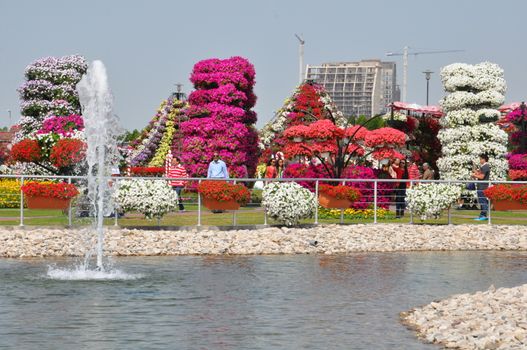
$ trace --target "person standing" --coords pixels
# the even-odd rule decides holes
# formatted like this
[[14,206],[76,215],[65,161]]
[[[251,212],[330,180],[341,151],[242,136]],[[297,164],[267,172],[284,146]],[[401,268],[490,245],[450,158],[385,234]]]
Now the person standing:
[[276,160],[275,159],[271,159],[268,163],[266,170],[265,177],[266,178],[276,178],[277,176]]
[[422,180],[433,180],[434,178],[434,170],[430,168],[429,164],[425,162],[424,164],[423,162],[423,171]]
[[277,171],[277,177],[282,179],[285,168],[285,162],[283,158],[279,158],[278,160]]
[[[408,168],[408,177],[410,180],[414,180],[413,185],[417,185],[419,180],[421,176],[419,169],[415,161],[411,159],[409,159],[410,166]],[[409,182],[407,187],[410,187],[411,183],[412,182]]]
[[228,171],[225,162],[221,160],[218,152],[214,152],[213,160],[209,163],[207,175],[207,178],[217,178],[228,179],[229,177]]
[[[488,182],[484,183],[478,183],[473,186],[477,191],[478,202],[479,202],[481,211],[479,217],[473,220],[482,221],[488,220],[488,200],[484,194],[484,190],[488,188]],[[474,171],[472,174],[472,178],[482,181],[489,181],[490,177],[490,166],[488,163],[488,156],[485,154],[480,154],[479,157],[480,165],[479,170]]]
[[188,174],[186,170],[180,161],[180,157],[172,157],[171,153],[168,154],[167,161],[166,172],[165,176],[174,179],[169,181],[169,183],[177,194],[178,198],[178,204],[180,213],[185,211],[182,201],[181,193],[187,182],[183,180],[177,180],[175,179],[187,178]]
[[[396,196],[395,200],[396,204],[396,218],[400,218],[404,217],[407,182],[398,182],[396,185]],[[408,172],[408,168],[406,164],[405,160],[400,160],[399,167],[394,169],[397,174],[397,178],[405,180],[409,178]]]

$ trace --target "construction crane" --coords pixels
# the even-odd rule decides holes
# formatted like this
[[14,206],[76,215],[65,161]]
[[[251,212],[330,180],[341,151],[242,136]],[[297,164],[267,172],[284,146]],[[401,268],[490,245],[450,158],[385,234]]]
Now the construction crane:
[[465,50],[434,50],[428,51],[412,52],[408,52],[411,47],[405,46],[402,53],[398,53],[390,52],[386,53],[386,56],[403,56],[403,81],[402,98],[402,102],[406,102],[407,88],[408,59],[408,55],[412,55],[415,56],[425,54],[440,54],[445,53],[462,52]]
[[299,43],[299,83],[300,85],[303,81],[304,77],[304,72],[303,74],[304,66],[303,68],[304,62],[304,46],[305,42],[302,37],[296,34],[295,33],[295,37],[298,39]]

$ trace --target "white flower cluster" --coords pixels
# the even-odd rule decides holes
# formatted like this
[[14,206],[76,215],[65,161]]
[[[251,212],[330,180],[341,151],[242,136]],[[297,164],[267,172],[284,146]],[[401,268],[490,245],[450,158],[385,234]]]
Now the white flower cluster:
[[407,208],[424,220],[428,218],[433,218],[437,219],[441,216],[441,212],[446,209],[460,197],[461,193],[461,188],[459,185],[437,184],[420,184],[412,189],[408,189],[406,196]]
[[[399,111],[394,111],[393,116],[393,120],[405,122],[407,121],[407,114],[402,113]],[[392,116],[390,111],[382,116],[382,119],[386,121],[391,120],[392,120]]]
[[289,226],[297,224],[301,219],[308,218],[313,216],[317,205],[317,201],[314,194],[307,189],[294,182],[287,182],[283,183],[277,182],[273,182],[265,185],[262,194],[262,204],[266,209],[268,215],[272,218],[284,224]]
[[488,62],[484,62],[476,65],[456,63],[443,68],[441,72],[441,77],[445,90],[449,93],[441,102],[446,115],[441,119],[441,124],[444,128],[439,132],[438,137],[441,142],[443,156],[437,162],[442,178],[452,180],[470,180],[473,167],[479,163],[479,154],[488,154],[491,168],[491,180],[504,180],[507,172],[504,156],[507,151],[506,147],[508,139],[507,134],[497,126],[489,123],[499,120],[500,113],[496,108],[503,104],[506,85],[503,75],[503,71],[498,65]]
[[178,203],[177,193],[171,189],[167,181],[157,180],[131,179],[133,180],[122,180],[118,182],[117,190],[114,193],[114,198],[118,208],[127,211],[137,211],[145,215],[147,219],[160,218],[167,213],[175,209]]

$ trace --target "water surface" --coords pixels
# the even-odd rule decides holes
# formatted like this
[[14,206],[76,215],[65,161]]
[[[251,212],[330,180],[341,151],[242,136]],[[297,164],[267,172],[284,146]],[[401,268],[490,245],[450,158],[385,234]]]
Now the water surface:
[[74,260],[54,259],[32,259],[28,260],[0,259],[0,348],[35,349],[364,349],[439,349],[435,346],[421,343],[399,321],[399,312],[455,294],[485,290],[491,285],[513,287],[527,282],[527,253],[495,252],[413,252],[409,253],[374,253],[333,256],[300,255],[290,256],[198,257],[139,257],[114,259],[115,266],[125,272],[142,275],[139,279],[96,281],[67,281],[51,279],[45,276],[49,265],[64,266],[72,265]]

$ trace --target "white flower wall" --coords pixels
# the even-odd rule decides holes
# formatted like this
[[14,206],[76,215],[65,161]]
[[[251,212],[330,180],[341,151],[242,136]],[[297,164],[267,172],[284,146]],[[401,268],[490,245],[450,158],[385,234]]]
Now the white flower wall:
[[485,152],[488,156],[491,169],[491,180],[502,180],[506,178],[508,163],[504,157],[507,151],[507,134],[493,123],[501,116],[497,108],[503,104],[506,85],[503,75],[503,70],[496,64],[488,62],[473,65],[457,63],[444,67],[441,72],[441,77],[445,90],[449,94],[440,102],[446,115],[440,120],[443,128],[439,133],[438,137],[441,142],[443,156],[437,162],[442,180],[470,180],[473,165],[478,164],[478,155]]

